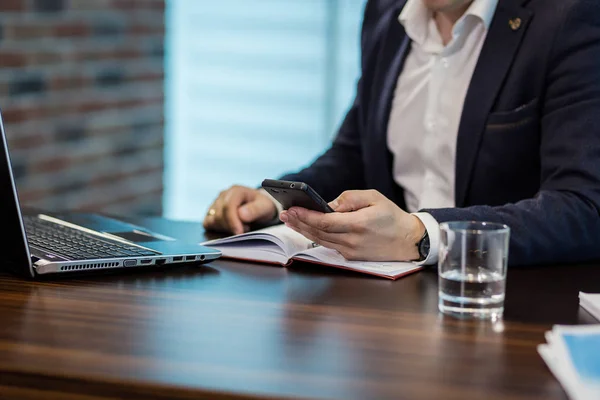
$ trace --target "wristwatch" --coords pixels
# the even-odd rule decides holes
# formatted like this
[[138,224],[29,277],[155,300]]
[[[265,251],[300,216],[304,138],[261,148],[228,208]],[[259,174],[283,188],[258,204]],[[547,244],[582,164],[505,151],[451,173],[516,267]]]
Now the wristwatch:
[[428,257],[430,250],[430,241],[429,236],[427,230],[425,230],[425,231],[419,242],[415,243],[418,249],[419,257],[416,261],[423,261]]

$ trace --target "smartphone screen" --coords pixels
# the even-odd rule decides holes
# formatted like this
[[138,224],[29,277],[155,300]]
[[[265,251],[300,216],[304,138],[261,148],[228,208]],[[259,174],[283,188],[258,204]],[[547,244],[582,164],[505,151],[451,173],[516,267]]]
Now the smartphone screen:
[[283,209],[288,209],[294,206],[302,207],[308,209],[326,213],[334,211],[323,198],[307,184],[303,182],[286,181],[282,180],[266,179],[262,183],[262,187],[274,198],[282,205]]

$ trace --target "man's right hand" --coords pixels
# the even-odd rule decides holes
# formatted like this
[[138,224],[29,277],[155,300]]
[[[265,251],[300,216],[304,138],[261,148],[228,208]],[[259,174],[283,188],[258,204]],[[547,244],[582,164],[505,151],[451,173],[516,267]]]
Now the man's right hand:
[[267,222],[275,218],[277,213],[277,209],[273,200],[268,197],[268,195],[257,189],[236,185],[220,193],[217,198],[210,207],[203,222],[204,228],[208,230],[237,234],[243,233],[249,230],[249,224],[256,222]]

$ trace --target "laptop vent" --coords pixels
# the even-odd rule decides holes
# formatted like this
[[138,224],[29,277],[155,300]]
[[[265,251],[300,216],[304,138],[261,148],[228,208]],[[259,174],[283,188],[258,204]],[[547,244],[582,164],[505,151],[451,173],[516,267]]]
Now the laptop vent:
[[113,262],[109,263],[92,263],[75,265],[63,266],[61,267],[61,271],[85,270],[90,269],[95,269],[115,267],[119,266],[119,262]]

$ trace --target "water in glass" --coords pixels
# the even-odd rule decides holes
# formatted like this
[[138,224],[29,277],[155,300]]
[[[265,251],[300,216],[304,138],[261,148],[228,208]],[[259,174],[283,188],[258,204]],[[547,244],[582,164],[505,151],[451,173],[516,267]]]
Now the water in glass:
[[459,265],[457,268],[451,269],[441,274],[439,282],[440,288],[440,308],[442,312],[460,315],[479,316],[485,318],[498,318],[502,316],[505,293],[506,278],[500,273],[481,267],[473,268],[469,268],[465,271],[461,271]]

